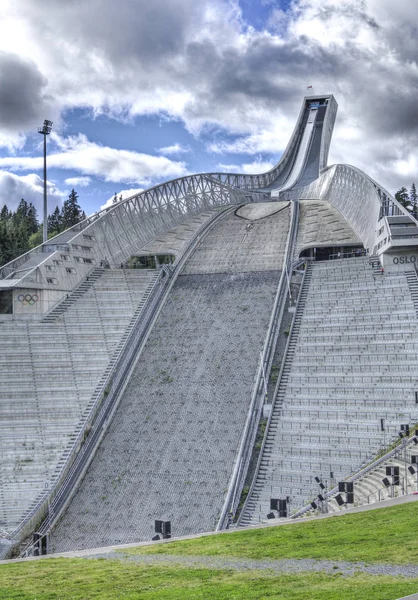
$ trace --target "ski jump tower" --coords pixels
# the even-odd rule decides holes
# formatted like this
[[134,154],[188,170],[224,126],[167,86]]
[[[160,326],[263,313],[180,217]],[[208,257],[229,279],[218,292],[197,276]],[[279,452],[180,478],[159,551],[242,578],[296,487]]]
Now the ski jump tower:
[[[199,311],[196,298],[206,303],[207,287],[226,294],[217,317],[215,299],[205,307],[213,320],[204,332],[196,321],[196,340],[189,330],[185,352],[197,347],[206,361],[191,381],[209,414],[217,394],[226,396],[213,415],[213,437],[199,420],[193,431],[194,410],[184,408],[187,385],[176,387],[176,376],[162,374],[162,382],[169,388],[166,419],[188,414],[191,439],[182,438],[180,425],[166,432],[165,448],[177,448],[164,461],[168,480],[178,467],[175,454],[187,446],[189,456],[198,456],[205,438],[209,453],[224,441],[229,445],[213,459],[214,472],[205,475],[206,460],[201,458],[200,483],[216,493],[201,520],[202,505],[191,509],[189,529],[176,511],[182,501],[193,504],[177,480],[172,483],[174,526],[177,533],[204,531],[227,526],[236,509],[244,482],[264,401],[265,387],[272,365],[286,299],[288,281],[298,257],[319,248],[351,246],[364,249],[390,273],[402,273],[417,262],[418,222],[381,186],[357,168],[347,165],[326,165],[338,106],[332,94],[304,98],[293,134],[278,164],[264,174],[205,173],[179,178],[151,188],[107,208],[0,268],[0,338],[4,351],[1,359],[6,378],[0,382],[0,479],[0,536],[6,549],[31,534],[42,518],[47,517],[42,534],[53,532],[59,516],[69,509],[72,523],[87,530],[90,523],[77,524],[83,510],[71,501],[78,488],[77,502],[83,502],[83,485],[88,488],[86,503],[96,485],[88,483],[90,477],[110,477],[101,461],[111,440],[119,439],[116,427],[139,360],[155,360],[151,366],[141,362],[141,373],[153,372],[167,360],[156,354],[162,321],[168,341],[173,324],[164,311],[178,311],[178,322],[189,317],[172,303],[179,297]],[[232,346],[227,349],[217,320],[226,306],[238,307],[244,302],[256,337],[248,336],[245,318],[226,337]],[[328,214],[333,241],[305,235],[303,227],[306,209],[314,213],[318,206]],[[152,495],[156,477],[141,481],[144,504],[157,519],[164,518],[158,490]],[[152,272],[120,268],[132,257],[151,257],[163,268]],[[235,357],[224,376],[225,392],[213,391],[223,365],[218,356],[222,345],[226,360]],[[109,527],[109,539],[84,539],[84,545],[130,540],[129,534],[114,535]],[[59,535],[71,545],[72,534],[64,517],[62,534],[58,525],[55,548],[64,548]],[[165,391],[143,388],[141,401],[156,396],[163,412]],[[126,531],[136,535],[133,539],[150,539],[147,525],[136,533],[126,516]],[[235,403],[230,422],[216,420],[230,408],[232,397]],[[188,484],[192,490],[196,472],[191,464]],[[152,421],[152,405],[139,409]],[[215,343],[212,355],[202,348],[202,343]],[[185,363],[185,368],[199,360],[194,354]],[[178,397],[182,401],[176,409],[171,400]],[[127,495],[124,506],[135,501]]]
[[[304,98],[296,126],[288,145],[277,165],[266,173],[254,175],[223,173],[209,173],[182,177],[154,187],[95,214],[84,221],[4,266],[0,270],[0,305],[2,313],[25,316],[45,314],[81,282],[95,266],[105,263],[116,268],[141,247],[163,232],[208,208],[264,200],[320,199],[329,202],[339,210],[371,253],[381,255],[384,266],[391,268],[414,259],[409,249],[415,246],[416,224],[407,211],[381,186],[357,168],[347,165],[326,166],[338,104],[331,94]],[[18,300],[27,295],[36,300],[29,304]]]

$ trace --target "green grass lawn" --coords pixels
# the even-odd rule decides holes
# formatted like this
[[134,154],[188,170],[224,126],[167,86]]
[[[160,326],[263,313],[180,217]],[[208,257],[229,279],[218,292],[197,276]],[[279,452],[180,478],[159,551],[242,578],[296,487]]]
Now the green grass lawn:
[[[331,573],[313,572],[280,575],[268,570],[240,570],[167,564],[151,565],[103,559],[57,558],[0,565],[0,600],[135,600],[184,600],[190,599],[231,600],[235,599],[252,600],[272,599],[305,600],[390,600],[418,592],[418,579],[370,575],[361,572],[346,576],[336,570]],[[125,554],[158,554],[258,558],[311,558],[393,564],[418,563],[418,543],[416,533],[418,522],[418,504],[412,503],[395,507],[294,525],[243,531],[180,542],[123,550]]]
[[264,598],[294,600],[390,600],[418,591],[418,580],[359,574],[347,577],[336,574],[313,573],[291,574],[278,576],[266,572],[238,572],[226,570],[170,568],[139,565],[108,560],[60,559],[0,566],[0,600],[132,600],[136,599],[153,600],[182,600],[187,599],[228,600],[233,599],[260,600]]
[[418,532],[418,503],[412,502],[407,504],[291,525],[239,531],[228,534],[131,549],[126,551],[132,554],[144,553],[151,554],[159,553],[191,555],[205,555],[232,556],[257,559],[308,558],[355,561],[363,561],[369,563],[418,564],[418,538],[415,532]]

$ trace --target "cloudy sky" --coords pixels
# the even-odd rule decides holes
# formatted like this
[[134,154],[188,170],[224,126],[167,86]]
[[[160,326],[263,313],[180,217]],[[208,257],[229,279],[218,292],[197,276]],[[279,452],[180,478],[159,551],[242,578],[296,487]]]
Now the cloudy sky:
[[219,170],[262,173],[277,161],[286,146],[308,86],[312,84],[315,94],[334,93],[339,107],[329,163],[344,162],[360,167],[394,193],[400,186],[418,182],[418,3],[412,0],[133,0],[1,0],[0,23],[0,204],[14,208],[22,197],[42,206],[42,137],[36,133],[45,118],[55,121],[48,142],[48,176],[50,211],[75,187],[87,214],[96,211],[116,192],[126,197],[136,190],[189,173]]

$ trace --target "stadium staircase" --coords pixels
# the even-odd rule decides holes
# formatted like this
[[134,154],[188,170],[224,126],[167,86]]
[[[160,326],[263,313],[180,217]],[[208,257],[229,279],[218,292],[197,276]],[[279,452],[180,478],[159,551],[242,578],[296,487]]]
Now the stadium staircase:
[[64,300],[59,302],[56,306],[54,306],[42,320],[43,323],[53,322],[63,314],[70,306],[74,305],[77,300],[92,287],[99,278],[104,274],[104,267],[99,267],[94,269],[92,273],[86,277],[76,289],[68,295]]
[[405,273],[412,298],[414,307],[418,317],[418,279],[416,270],[412,271],[408,271]]
[[274,451],[274,439],[282,409],[286,385],[289,379],[292,361],[295,353],[297,339],[301,324],[302,316],[306,303],[308,292],[309,283],[312,275],[312,264],[307,264],[303,285],[300,291],[297,308],[291,327],[285,358],[278,380],[274,394],[275,400],[272,412],[269,418],[266,430],[267,434],[264,440],[257,467],[257,478],[255,479],[243,511],[239,522],[240,526],[246,526],[251,524],[250,516],[256,508],[257,504],[260,500],[266,480],[268,476],[268,464]]
[[397,436],[400,422],[412,422],[416,413],[414,390],[418,388],[418,367],[416,360],[418,345],[418,322],[406,275],[402,273],[383,273],[365,257],[316,263],[312,268],[312,277],[308,275],[302,287],[301,298],[288,346],[288,353],[278,387],[277,404],[272,414],[271,425],[267,432],[258,474],[243,510],[240,525],[252,524],[265,520],[270,510],[270,498],[290,498],[292,513],[318,494],[317,476],[329,487],[332,478],[339,481],[356,472],[384,446],[384,435],[380,430],[380,418],[386,422],[386,439]]

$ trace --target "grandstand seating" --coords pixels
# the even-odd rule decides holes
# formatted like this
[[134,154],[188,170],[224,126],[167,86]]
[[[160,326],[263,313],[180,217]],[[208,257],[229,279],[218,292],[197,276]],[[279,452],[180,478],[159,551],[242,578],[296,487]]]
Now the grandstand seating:
[[[411,450],[408,449],[404,460],[403,450],[401,448],[397,457],[391,458],[372,470],[354,482],[354,506],[359,506],[372,503],[405,494],[417,491],[417,474],[412,474],[407,470],[411,463]],[[386,478],[386,466],[397,466],[399,469],[399,485],[389,485],[387,488],[382,481]],[[342,508],[338,504],[334,496],[327,501],[327,512],[339,512]],[[388,479],[391,483],[392,479],[389,475]],[[406,480],[405,477],[405,469],[406,471]]]
[[[233,215],[225,217],[203,240],[175,284],[134,370],[108,431],[67,511],[52,531],[51,546],[55,551],[150,539],[154,534],[154,519],[171,520],[173,536],[213,530],[216,526],[228,487],[248,410],[259,356],[264,341],[278,283],[289,221],[289,209],[267,218],[247,230],[248,221]],[[271,248],[265,268],[256,273],[264,245]]]
[[31,506],[66,456],[66,448],[75,435],[77,426],[84,413],[90,406],[92,395],[102,376],[135,311],[152,286],[157,276],[155,272],[143,271],[97,269],[93,276],[51,312],[43,321],[4,321],[0,323],[2,350],[0,357],[0,414],[2,425],[2,434],[0,438],[0,469],[1,477],[0,528],[11,531]]
[[416,362],[418,322],[406,275],[402,272],[375,275],[366,258],[351,258],[319,263],[309,267],[288,348],[288,352],[256,483],[241,521],[241,525],[263,521],[269,511],[269,498],[290,496],[292,509],[300,508],[319,492],[314,480],[316,476],[329,483],[331,471],[337,481],[353,473],[382,447],[384,439],[379,420],[385,418],[388,436],[395,436],[402,422],[411,422],[417,414],[413,389],[418,389],[418,366]]

